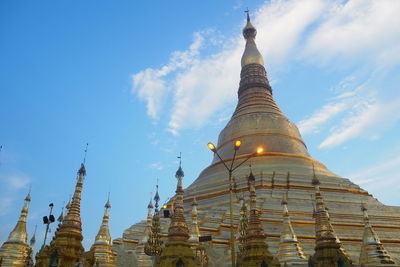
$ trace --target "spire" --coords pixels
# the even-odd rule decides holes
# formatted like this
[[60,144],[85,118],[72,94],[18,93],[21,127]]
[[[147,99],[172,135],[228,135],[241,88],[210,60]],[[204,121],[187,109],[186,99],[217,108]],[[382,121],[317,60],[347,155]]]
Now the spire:
[[21,211],[19,219],[16,224],[16,225],[9,235],[9,236],[6,242],[4,242],[0,249],[0,259],[2,259],[2,263],[1,266],[24,266],[25,262],[30,259],[31,249],[27,243],[27,239],[26,224],[30,200],[30,191],[25,198],[23,207]]
[[159,260],[160,264],[157,267],[184,266],[190,266],[194,267],[199,265],[196,261],[195,256],[192,250],[190,241],[188,241],[189,237],[189,230],[184,215],[184,202],[183,204],[184,192],[182,186],[182,179],[184,175],[181,165],[181,153],[178,158],[180,159],[179,166],[175,176],[177,179],[177,186],[175,200],[174,210],[168,230],[168,239],[161,253]]
[[245,50],[242,56],[241,63],[242,68],[247,65],[252,64],[258,64],[263,66],[264,64],[263,58],[259,51],[258,50],[255,42],[255,38],[257,34],[257,32],[255,28],[250,21],[249,10],[245,11],[247,14],[247,21],[245,26],[243,29],[243,35],[246,40],[246,45]]
[[30,192],[28,192],[28,193],[24,200],[24,204],[20,214],[19,220],[13,230],[9,235],[7,242],[14,242],[26,244],[27,243],[27,239],[26,224],[28,212],[30,201],[31,201]]
[[142,244],[146,244],[148,240],[151,230],[152,226],[153,214],[152,216],[153,207],[152,198],[150,195],[150,200],[148,205],[147,208],[148,208],[147,221],[145,231],[142,240],[139,242]]
[[366,206],[362,203],[361,209],[363,213],[364,221],[364,230],[363,239],[360,256],[360,266],[370,266],[393,265],[395,264],[391,257],[386,250],[380,240],[377,234],[372,227],[370,223],[368,214]]
[[246,229],[246,232],[244,248],[238,263],[248,267],[263,266],[280,266],[273,257],[269,251],[268,246],[266,242],[266,237],[263,226],[260,219],[260,212],[257,206],[257,200],[255,185],[255,177],[251,170],[248,179],[248,186],[250,194],[250,213],[248,225]]
[[[64,218],[63,209],[64,211],[64,206],[65,202],[64,202],[62,207],[61,212],[58,218],[57,219],[58,223],[59,221],[59,226],[61,224]],[[70,203],[66,204],[69,205],[69,204]]]
[[306,258],[303,250],[300,244],[297,239],[297,237],[293,229],[290,219],[287,204],[288,206],[288,196],[287,198],[288,193],[286,192],[283,197],[281,203],[283,207],[283,220],[279,246],[278,253],[277,257],[281,263],[289,264],[298,263],[306,263]]
[[102,223],[99,230],[97,235],[96,236],[94,245],[95,244],[106,244],[110,245],[111,243],[111,238],[110,236],[108,224],[109,220],[109,215],[111,206],[109,198],[108,199],[104,207],[105,207]]
[[351,261],[338,237],[335,232],[330,221],[330,217],[327,209],[325,206],[323,198],[320,192],[320,182],[318,178],[315,173],[314,165],[312,165],[313,171],[313,175],[312,184],[315,190],[315,230],[316,240],[315,253],[310,260],[315,263],[322,264],[331,264],[334,262],[340,266],[339,262],[345,266],[351,266]]
[[[82,163],[77,173],[77,180],[74,192],[62,221],[59,225],[49,246],[43,246],[41,250],[36,255],[36,266],[48,265],[48,264],[51,259],[51,265],[56,264],[63,266],[73,266],[82,260],[81,258],[84,252],[84,249],[82,245],[83,236],[82,235],[82,226],[80,214],[80,208],[81,194],[82,192],[84,179],[86,175],[86,171],[84,163]],[[87,149],[87,145],[86,145],[84,162],[85,161]]]
[[101,226],[96,236],[95,241],[90,251],[93,253],[93,260],[95,264],[94,266],[109,267],[115,267],[116,265],[111,245],[111,238],[108,225],[109,219],[109,215],[111,206],[110,202],[109,195],[107,201],[105,204],[105,208]]
[[198,219],[197,202],[196,197],[193,198],[192,207],[192,226],[191,228],[189,242],[197,243],[199,242],[200,232],[198,223]]
[[160,199],[158,192],[158,185],[157,183],[156,189],[156,193],[154,198],[155,204],[155,208],[154,215],[152,221],[151,231],[148,234],[149,236],[146,244],[145,245],[144,250],[145,254],[149,255],[150,256],[158,256],[160,255],[162,251],[161,230],[159,212],[158,207],[159,207],[158,203]]
[[80,212],[80,208],[81,194],[83,187],[84,178],[86,175],[86,170],[84,164],[82,163],[78,171],[78,178],[72,200],[68,208],[67,212],[59,229],[60,232],[71,232],[69,231],[75,232],[81,234],[82,228],[81,223]]
[[183,202],[184,192],[182,186],[182,178],[184,177],[184,173],[181,166],[181,156],[179,156],[180,161],[178,170],[176,172],[175,176],[177,179],[177,184],[175,201],[173,215],[169,228],[168,233],[168,241],[187,241],[189,238],[189,231],[184,215],[184,209]]
[[37,227],[37,225],[35,225],[35,229],[32,237],[30,240],[30,247],[33,248],[36,242],[36,236],[35,238]]

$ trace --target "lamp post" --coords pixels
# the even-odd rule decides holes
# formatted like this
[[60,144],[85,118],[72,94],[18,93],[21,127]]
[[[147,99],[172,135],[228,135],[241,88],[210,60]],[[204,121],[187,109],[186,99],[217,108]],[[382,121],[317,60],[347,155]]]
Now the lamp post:
[[216,154],[223,164],[223,166],[227,169],[229,178],[229,197],[230,219],[231,241],[230,239],[231,247],[231,259],[232,267],[236,267],[235,248],[235,238],[233,224],[233,194],[232,175],[234,171],[242,165],[248,160],[252,157],[263,152],[263,147],[258,147],[254,153],[248,155],[244,160],[234,167],[234,163],[236,158],[237,151],[238,151],[241,145],[241,141],[237,139],[234,143],[234,154],[229,167],[218,153],[217,149],[213,143],[209,142],[207,146],[214,154]]
[[53,217],[52,212],[54,205],[55,204],[51,203],[49,204],[50,210],[49,216],[44,216],[43,219],[43,223],[46,224],[46,228],[44,240],[43,247],[45,246],[48,232],[49,232],[49,228],[50,224],[54,222],[55,220],[54,215]]

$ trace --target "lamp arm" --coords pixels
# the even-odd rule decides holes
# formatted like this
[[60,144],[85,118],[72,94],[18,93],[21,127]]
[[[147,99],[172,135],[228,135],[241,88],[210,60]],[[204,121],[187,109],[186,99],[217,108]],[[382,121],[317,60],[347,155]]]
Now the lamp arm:
[[221,158],[216,149],[214,152],[222,162],[225,167],[228,171],[230,170],[223,159]]
[[244,160],[234,168],[231,170],[234,171],[235,170],[246,162],[252,157],[256,154],[254,153],[251,154]]

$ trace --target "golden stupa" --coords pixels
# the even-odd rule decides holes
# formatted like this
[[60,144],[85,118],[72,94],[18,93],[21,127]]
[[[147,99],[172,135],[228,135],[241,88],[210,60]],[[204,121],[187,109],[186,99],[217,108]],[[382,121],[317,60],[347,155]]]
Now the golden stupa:
[[[379,262],[372,259],[365,261],[365,257],[381,257],[380,253],[373,253],[363,238],[365,229],[364,216],[360,209],[361,202],[368,206],[368,225],[373,225],[375,235],[379,237],[378,246],[386,248],[381,254],[399,265],[400,261],[400,207],[388,206],[384,205],[367,192],[349,180],[333,173],[324,165],[311,157],[297,127],[282,113],[272,96],[272,89],[267,78],[263,59],[255,43],[256,30],[247,16],[247,23],[243,31],[246,45],[241,61],[241,78],[238,90],[238,104],[230,120],[220,134],[216,148],[219,156],[215,154],[211,164],[203,170],[191,185],[185,189],[184,202],[185,217],[190,217],[190,206],[195,198],[200,236],[207,237],[199,246],[206,254],[207,262],[204,266],[231,266],[231,250],[230,197],[228,173],[226,166],[230,166],[235,155],[234,166],[252,155],[251,168],[255,178],[254,186],[257,197],[257,206],[260,212],[259,218],[265,233],[269,252],[275,257],[273,262],[278,259],[282,265],[307,266],[314,263],[320,252],[325,249],[322,244],[332,244],[332,254],[340,258],[333,266],[353,264],[357,265],[361,257],[362,262]],[[243,205],[240,201],[240,195],[244,192],[244,200],[251,206],[248,182],[249,167],[244,163],[232,173],[233,185],[233,229],[237,238],[235,245],[235,254],[242,254],[243,247],[239,231],[242,231]],[[122,237],[115,240],[114,251],[130,251],[134,256],[138,266],[151,266],[151,259],[144,253],[141,241],[147,225],[146,221],[142,221],[125,230]],[[164,237],[168,236],[169,218],[160,218],[160,235]],[[315,233],[319,229],[332,228],[335,241],[330,234],[316,242],[320,233]],[[260,145],[264,150],[260,155],[252,156]],[[239,150],[234,144],[237,140],[241,141]],[[166,207],[171,210],[173,201]],[[317,210],[312,208],[316,201]],[[282,204],[285,212],[282,217]],[[326,254],[326,261],[331,261]],[[312,184],[317,180],[318,186]],[[316,264],[311,266],[328,266]]]

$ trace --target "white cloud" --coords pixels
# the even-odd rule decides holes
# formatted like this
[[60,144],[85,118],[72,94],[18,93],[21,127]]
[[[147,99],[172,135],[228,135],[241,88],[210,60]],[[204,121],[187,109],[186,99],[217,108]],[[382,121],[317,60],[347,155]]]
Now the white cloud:
[[348,61],[355,58],[377,61],[384,65],[389,63],[393,60],[393,56],[400,58],[399,54],[395,54],[393,50],[398,50],[400,46],[400,33],[398,29],[400,28],[400,16],[398,16],[398,10],[400,10],[400,1],[386,0],[351,0],[347,1],[336,1],[336,5],[332,7],[324,20],[307,40],[305,50],[307,55],[318,60],[330,60],[338,57],[343,60]]
[[155,162],[150,164],[147,166],[151,169],[160,170],[164,169],[164,165],[160,162]]
[[400,108],[400,100],[396,100],[384,102],[371,100],[371,101],[357,103],[354,108],[356,113],[343,119],[340,125],[335,129],[332,132],[319,146],[321,148],[327,148],[339,145],[351,139],[361,136],[365,136],[375,138],[382,132],[391,126],[400,119],[400,113],[398,112]]
[[325,105],[319,110],[317,111],[308,118],[299,122],[298,126],[301,133],[303,135],[310,133],[315,133],[319,132],[321,126],[326,123],[335,116],[340,113],[344,111],[348,106],[345,102],[340,102],[336,103],[329,103]]
[[165,80],[166,76],[172,72],[185,68],[191,65],[196,61],[195,59],[198,54],[203,42],[203,37],[201,33],[195,33],[193,42],[187,51],[177,51],[172,54],[168,63],[158,69],[148,68],[132,76],[133,92],[136,92],[140,99],[147,101],[147,114],[151,117],[156,119],[162,107],[163,98],[170,89],[170,87]]
[[31,183],[31,179],[27,176],[24,174],[18,173],[20,174],[13,174],[2,176],[1,179],[6,185],[8,189],[14,191],[25,188]]

